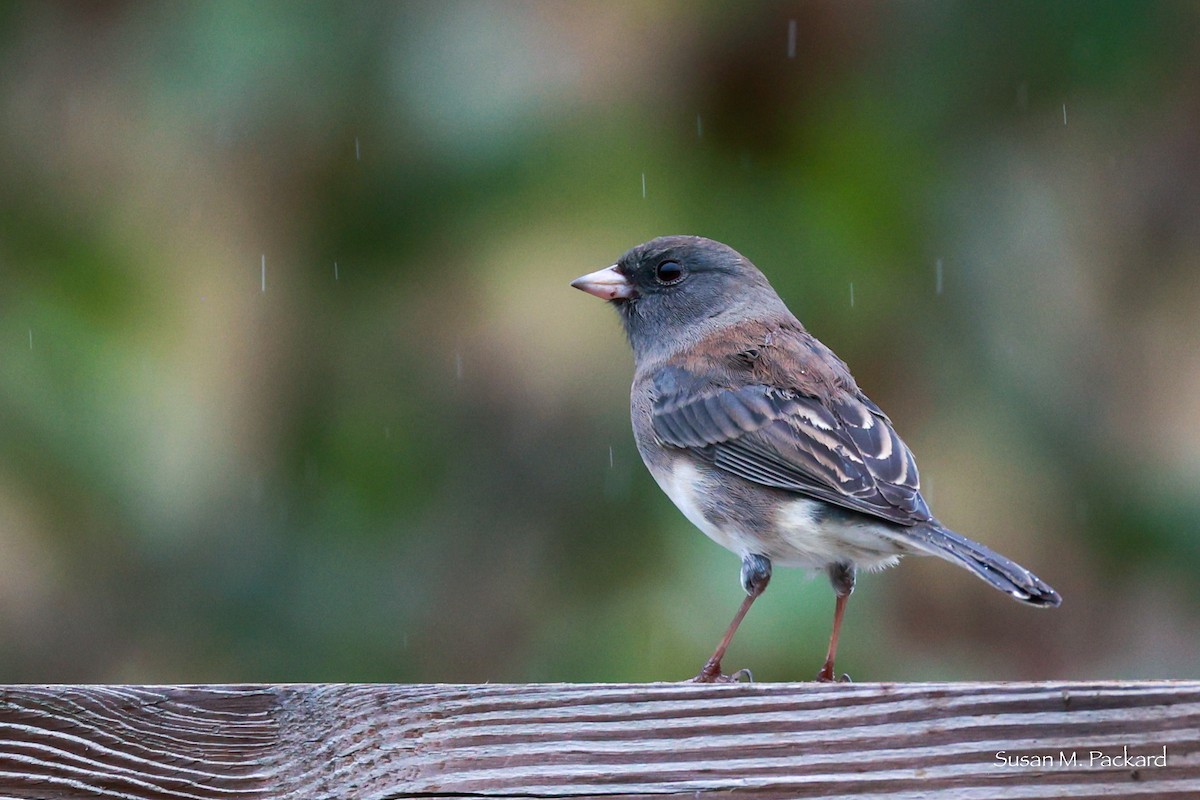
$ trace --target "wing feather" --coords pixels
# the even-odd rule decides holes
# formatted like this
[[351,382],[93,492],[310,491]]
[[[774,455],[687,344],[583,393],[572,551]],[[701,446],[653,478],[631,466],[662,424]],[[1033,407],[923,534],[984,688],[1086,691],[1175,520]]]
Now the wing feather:
[[797,492],[907,526],[932,519],[919,490],[919,479],[914,459],[881,410],[860,392],[846,393],[830,403],[794,390],[754,384],[733,388],[704,386],[687,371],[672,367],[656,381],[651,417],[655,435],[667,445],[692,450],[722,470],[762,485]]

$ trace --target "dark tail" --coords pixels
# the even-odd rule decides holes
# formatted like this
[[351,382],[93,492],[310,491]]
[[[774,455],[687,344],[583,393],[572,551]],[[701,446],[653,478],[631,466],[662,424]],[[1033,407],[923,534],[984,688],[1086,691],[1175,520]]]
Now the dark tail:
[[907,541],[924,552],[935,555],[966,568],[991,585],[1020,601],[1033,605],[1047,607],[1058,607],[1062,597],[1051,587],[1025,568],[982,545],[934,523],[928,526],[916,526],[905,530]]

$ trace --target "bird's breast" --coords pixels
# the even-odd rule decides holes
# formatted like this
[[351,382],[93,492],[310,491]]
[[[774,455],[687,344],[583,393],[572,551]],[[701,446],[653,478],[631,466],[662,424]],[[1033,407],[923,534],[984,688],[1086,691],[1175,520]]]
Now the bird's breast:
[[663,464],[653,465],[647,460],[648,468],[662,490],[689,521],[715,542],[728,549],[742,555],[758,552],[757,543],[736,525],[732,525],[718,513],[716,505],[716,485],[707,468],[703,469],[690,458],[680,455]]

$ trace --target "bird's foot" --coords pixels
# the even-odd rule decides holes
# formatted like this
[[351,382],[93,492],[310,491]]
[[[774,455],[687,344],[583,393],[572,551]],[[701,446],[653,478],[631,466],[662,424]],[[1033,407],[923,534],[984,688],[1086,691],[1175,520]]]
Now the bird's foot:
[[841,679],[834,675],[832,669],[822,669],[817,675],[817,681],[823,684],[854,684],[847,673],[841,673]]
[[851,683],[852,681],[849,675],[844,672],[839,678],[835,675],[832,664],[827,662],[820,671],[817,676],[816,681],[823,683]]
[[709,661],[702,669],[690,682],[695,683],[741,683],[743,676],[747,682],[753,682],[753,677],[749,669],[740,669],[728,675],[722,673],[720,663]]

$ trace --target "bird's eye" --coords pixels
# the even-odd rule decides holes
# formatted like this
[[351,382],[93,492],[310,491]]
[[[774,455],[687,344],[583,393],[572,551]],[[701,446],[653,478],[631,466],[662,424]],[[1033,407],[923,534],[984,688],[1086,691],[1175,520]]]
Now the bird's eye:
[[679,263],[671,260],[660,262],[656,267],[655,276],[659,283],[666,285],[675,284],[682,280],[685,274],[683,266]]

